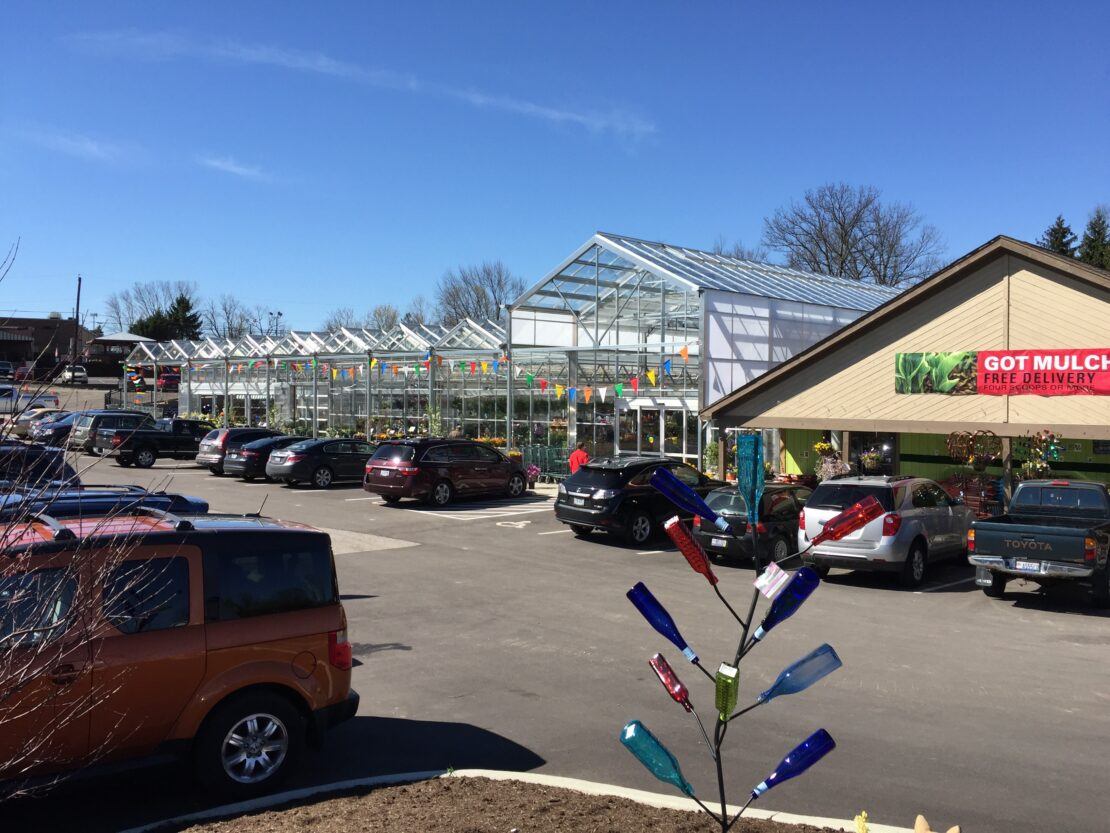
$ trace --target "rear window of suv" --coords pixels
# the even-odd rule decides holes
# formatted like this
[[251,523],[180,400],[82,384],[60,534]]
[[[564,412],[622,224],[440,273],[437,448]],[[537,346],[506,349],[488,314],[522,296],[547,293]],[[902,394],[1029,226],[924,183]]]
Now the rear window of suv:
[[875,497],[886,512],[894,511],[893,490],[888,486],[838,482],[819,484],[806,503],[807,508],[836,510],[841,511],[867,497]]
[[628,474],[628,470],[586,466],[582,467],[568,479],[567,488],[585,487],[600,488],[616,488],[621,487]]
[[371,458],[372,460],[381,461],[407,462],[414,459],[416,449],[414,445],[400,444],[385,444],[378,447]]
[[250,546],[245,541],[232,547],[206,549],[204,560],[204,576],[206,619],[224,621],[281,613],[330,605],[338,602],[338,591],[330,550],[321,538],[319,545],[300,536],[284,533],[277,535],[252,536]]

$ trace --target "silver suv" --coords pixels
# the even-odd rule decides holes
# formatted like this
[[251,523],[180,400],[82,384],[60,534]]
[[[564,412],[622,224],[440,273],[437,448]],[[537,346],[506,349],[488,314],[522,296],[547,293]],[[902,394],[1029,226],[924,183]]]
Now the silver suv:
[[830,567],[897,572],[904,586],[915,587],[924,581],[927,564],[944,558],[959,556],[965,552],[967,531],[975,516],[960,500],[951,498],[934,481],[910,476],[855,476],[827,480],[818,485],[807,502],[799,519],[798,546],[800,551],[805,550],[827,520],[845,509],[869,496],[877,498],[885,513],[841,540],[824,543],[805,554],[802,560],[826,576]]

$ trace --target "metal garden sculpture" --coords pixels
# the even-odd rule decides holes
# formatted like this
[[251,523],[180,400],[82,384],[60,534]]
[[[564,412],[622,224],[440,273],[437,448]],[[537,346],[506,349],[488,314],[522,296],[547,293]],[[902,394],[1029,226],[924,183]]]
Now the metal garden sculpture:
[[[774,787],[805,772],[836,747],[828,731],[819,728],[788,753],[765,779],[750,790],[746,802],[734,816],[729,814],[722,747],[729,725],[742,715],[777,698],[801,692],[840,667],[841,661],[832,647],[824,643],[783,670],[772,685],[757,696],[753,702],[737,710],[740,686],[740,664],[774,628],[792,616],[821,583],[818,574],[806,566],[789,575],[773,562],[762,566],[757,550],[756,527],[763,486],[762,448],[758,436],[742,435],[738,438],[738,488],[747,501],[753,558],[759,576],[745,616],[739,615],[721,592],[707,555],[677,516],[665,523],[665,529],[693,570],[704,577],[742,631],[734,656],[711,672],[686,641],[672,617],[642,581],[637,583],[626,595],[652,627],[674,645],[713,684],[716,719],[710,734],[694,705],[688,688],[661,654],[655,654],[648,662],[670,697],[694,717],[716,768],[719,811],[713,810],[697,796],[672,753],[638,720],[629,721],[621,731],[620,742],[657,778],[673,786],[692,799],[727,833],[753,801]],[[729,521],[717,515],[696,493],[663,467],[652,476],[652,485],[686,513],[696,515],[729,536],[735,534]],[[870,496],[829,520],[809,546],[828,540],[839,540],[883,513],[879,502]],[[760,593],[771,599],[770,607],[757,623],[755,616]]]

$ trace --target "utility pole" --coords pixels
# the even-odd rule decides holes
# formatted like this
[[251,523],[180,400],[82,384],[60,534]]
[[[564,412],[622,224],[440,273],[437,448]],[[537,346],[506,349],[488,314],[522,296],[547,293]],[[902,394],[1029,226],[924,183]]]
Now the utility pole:
[[70,367],[76,365],[77,361],[79,336],[80,330],[80,304],[82,277],[78,273],[77,280],[77,287],[73,337],[70,361]]

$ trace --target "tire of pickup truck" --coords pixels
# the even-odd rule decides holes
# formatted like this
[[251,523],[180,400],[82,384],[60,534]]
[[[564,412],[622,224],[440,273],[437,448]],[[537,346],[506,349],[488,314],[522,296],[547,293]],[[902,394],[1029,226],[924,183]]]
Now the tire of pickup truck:
[[992,598],[1003,598],[1008,580],[1004,574],[996,573],[991,572],[991,584],[988,586],[983,586],[982,589],[985,595]]
[[134,465],[138,468],[149,468],[153,466],[157,456],[156,452],[152,449],[148,447],[141,447],[134,452],[133,457]]
[[1110,607],[1110,570],[1100,572],[1096,572],[1094,576],[1094,584],[1092,590],[1092,602],[1095,607],[1102,609]]

